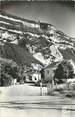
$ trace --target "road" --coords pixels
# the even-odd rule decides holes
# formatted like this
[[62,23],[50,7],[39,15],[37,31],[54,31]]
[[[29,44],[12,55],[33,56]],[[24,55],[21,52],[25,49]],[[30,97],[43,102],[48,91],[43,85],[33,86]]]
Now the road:
[[23,84],[21,85],[14,85],[7,87],[0,87],[0,117],[18,117],[16,116],[21,117],[75,117],[75,101],[74,99],[66,98],[63,96],[64,97],[58,96],[60,97],[56,96],[47,96],[47,90],[45,86],[43,89],[43,94],[44,95],[40,96],[40,87],[37,87],[30,84]]

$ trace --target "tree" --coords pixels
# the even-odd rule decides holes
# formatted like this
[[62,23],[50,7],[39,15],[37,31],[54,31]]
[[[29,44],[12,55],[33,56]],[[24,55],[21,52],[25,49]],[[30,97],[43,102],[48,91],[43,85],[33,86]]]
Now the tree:
[[26,46],[26,40],[22,38],[23,39],[18,40],[18,42],[19,46],[25,48]]
[[0,86],[11,85],[13,79],[17,78],[18,76],[18,71],[17,66],[18,65],[14,66],[14,62],[11,63],[13,64],[9,63],[5,63],[5,62],[1,64],[1,67],[0,74],[1,72],[0,77]]
[[73,78],[73,74],[74,70],[73,72],[73,67],[69,61],[65,60],[64,60],[59,64],[58,65],[55,71],[54,79],[59,82],[61,83],[66,81],[66,79],[71,78]]

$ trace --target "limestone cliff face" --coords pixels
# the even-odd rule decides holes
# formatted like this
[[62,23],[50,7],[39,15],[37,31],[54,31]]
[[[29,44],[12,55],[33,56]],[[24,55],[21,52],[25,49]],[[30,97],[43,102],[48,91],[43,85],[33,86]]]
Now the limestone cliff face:
[[69,59],[67,60],[73,59],[71,60],[75,61],[75,39],[56,29],[53,25],[38,21],[39,22],[31,21],[33,20],[24,19],[19,17],[13,16],[4,12],[0,14],[0,44],[3,44],[8,41],[11,43],[14,43],[18,45],[19,47],[21,44],[21,48],[22,46],[26,48],[27,48],[28,52],[34,56],[32,57],[34,57],[38,60],[45,65],[47,65],[53,62],[54,61],[61,61],[63,59]]

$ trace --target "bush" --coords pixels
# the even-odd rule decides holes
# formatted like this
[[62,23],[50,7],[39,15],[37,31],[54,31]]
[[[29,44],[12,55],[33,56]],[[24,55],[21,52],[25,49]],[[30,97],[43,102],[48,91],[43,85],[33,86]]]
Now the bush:
[[54,90],[57,91],[62,92],[63,90],[63,88],[58,88]]
[[67,97],[72,98],[70,97],[74,98],[73,97],[75,98],[75,92],[71,91],[69,92],[68,92],[64,95]]

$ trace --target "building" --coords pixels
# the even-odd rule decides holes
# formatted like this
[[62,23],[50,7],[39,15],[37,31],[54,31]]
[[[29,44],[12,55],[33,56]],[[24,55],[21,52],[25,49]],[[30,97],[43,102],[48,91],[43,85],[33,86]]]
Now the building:
[[35,84],[36,83],[41,80],[41,74],[37,72],[36,72],[32,74],[32,80]]
[[26,74],[26,82],[32,82],[37,83],[40,79],[41,81],[41,75],[40,70],[42,69],[40,65],[41,64],[37,64],[33,63],[32,64],[27,70],[25,74]]

